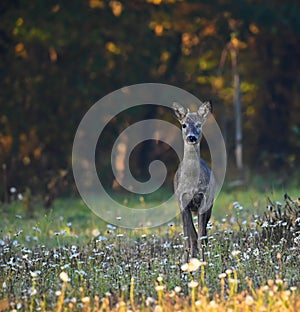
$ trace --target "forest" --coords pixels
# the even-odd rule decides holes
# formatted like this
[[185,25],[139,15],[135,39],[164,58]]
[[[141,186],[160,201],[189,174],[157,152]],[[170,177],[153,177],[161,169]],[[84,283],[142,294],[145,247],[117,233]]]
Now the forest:
[[[222,131],[226,144],[228,156],[228,176],[235,179],[239,172],[244,176],[273,174],[281,181],[297,175],[300,151],[300,6],[298,1],[265,0],[128,0],[124,1],[88,0],[30,0],[5,0],[0,3],[0,83],[0,201],[9,201],[11,189],[26,194],[42,194],[46,205],[51,205],[54,198],[75,192],[72,170],[71,152],[75,132],[83,115],[94,103],[107,94],[125,86],[149,82],[169,84],[183,89],[202,99],[209,99],[213,104],[213,113]],[[121,115],[118,121],[110,123],[110,132],[113,137],[129,123],[149,118],[164,118],[170,120],[169,112],[136,108]],[[237,171],[235,157],[237,116],[234,102],[237,95],[240,103],[240,143],[243,147],[242,162]],[[133,172],[140,163],[141,153],[151,159],[156,157],[154,148],[140,148],[133,157]],[[103,176],[108,188],[112,186],[111,170],[106,169]],[[104,152],[109,146],[106,141],[112,139],[106,136],[102,140]],[[110,158],[109,153],[104,153],[101,161],[106,164]],[[237,86],[234,81],[234,76],[239,78]]]

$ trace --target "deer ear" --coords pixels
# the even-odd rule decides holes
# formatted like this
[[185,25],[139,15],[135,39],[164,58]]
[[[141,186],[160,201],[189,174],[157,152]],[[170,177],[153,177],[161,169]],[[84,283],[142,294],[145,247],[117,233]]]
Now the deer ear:
[[203,102],[200,106],[198,110],[198,115],[202,118],[204,119],[202,120],[206,120],[208,116],[212,111],[212,106],[210,101],[205,101],[207,102]]
[[181,120],[184,118],[189,111],[189,109],[184,108],[182,105],[176,102],[174,102],[172,106],[175,113],[178,119]]

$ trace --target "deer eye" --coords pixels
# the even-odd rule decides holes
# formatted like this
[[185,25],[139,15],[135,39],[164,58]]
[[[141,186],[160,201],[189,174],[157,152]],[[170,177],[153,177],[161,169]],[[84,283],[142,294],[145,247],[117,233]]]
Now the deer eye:
[[201,128],[201,124],[200,123],[196,123],[196,127],[199,128]]
[[187,127],[186,124],[182,124],[182,128],[186,128]]

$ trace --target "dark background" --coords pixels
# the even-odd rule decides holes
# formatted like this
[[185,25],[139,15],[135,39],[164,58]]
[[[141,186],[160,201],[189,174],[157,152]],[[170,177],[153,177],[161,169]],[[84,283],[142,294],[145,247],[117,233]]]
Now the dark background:
[[[83,115],[95,102],[108,93],[127,85],[150,82],[166,83],[185,89],[201,99],[210,99],[213,103],[214,113],[226,140],[229,162],[228,178],[233,179],[241,176],[273,174],[282,180],[297,176],[299,162],[300,140],[300,10],[299,1],[221,0],[200,1],[150,0],[111,1],[97,0],[52,1],[48,0],[3,0],[0,5],[0,158],[0,201],[8,201],[10,187],[15,187],[19,193],[42,194],[46,205],[50,205],[54,197],[75,192],[71,166],[71,153],[74,134]],[[109,133],[116,135],[130,123],[147,118],[161,118],[175,122],[169,111],[143,109],[137,108],[121,115],[109,125]],[[243,168],[237,172],[235,166],[235,119],[233,99],[236,91],[240,92],[243,136]],[[150,146],[138,148],[133,156],[132,169],[141,179],[147,178],[147,173],[140,166],[157,157],[158,149]],[[110,163],[109,142],[113,136],[103,135],[102,163]],[[110,188],[114,182],[109,167],[105,172],[106,187]],[[240,89],[236,90],[233,85],[233,73],[236,69],[240,79]],[[177,160],[171,154],[172,163],[175,170]],[[233,52],[237,57],[237,64],[233,64]]]

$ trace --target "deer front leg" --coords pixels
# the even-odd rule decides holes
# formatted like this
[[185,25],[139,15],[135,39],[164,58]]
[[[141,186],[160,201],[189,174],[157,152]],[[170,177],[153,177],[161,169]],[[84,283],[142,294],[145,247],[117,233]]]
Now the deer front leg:
[[189,258],[189,254],[192,257],[197,257],[198,253],[198,242],[197,244],[198,238],[197,233],[194,226],[192,218],[192,214],[190,210],[190,209],[187,208],[182,211],[181,211],[183,223],[184,234],[187,239],[185,243],[186,251],[185,249],[186,255],[185,259],[187,262]]
[[205,248],[207,245],[208,240],[207,235],[207,225],[209,220],[211,216],[212,207],[211,205],[210,209],[205,212],[201,214],[199,211],[198,218],[198,232],[199,248],[201,249],[202,259],[203,261],[205,257],[204,252],[205,254]]

